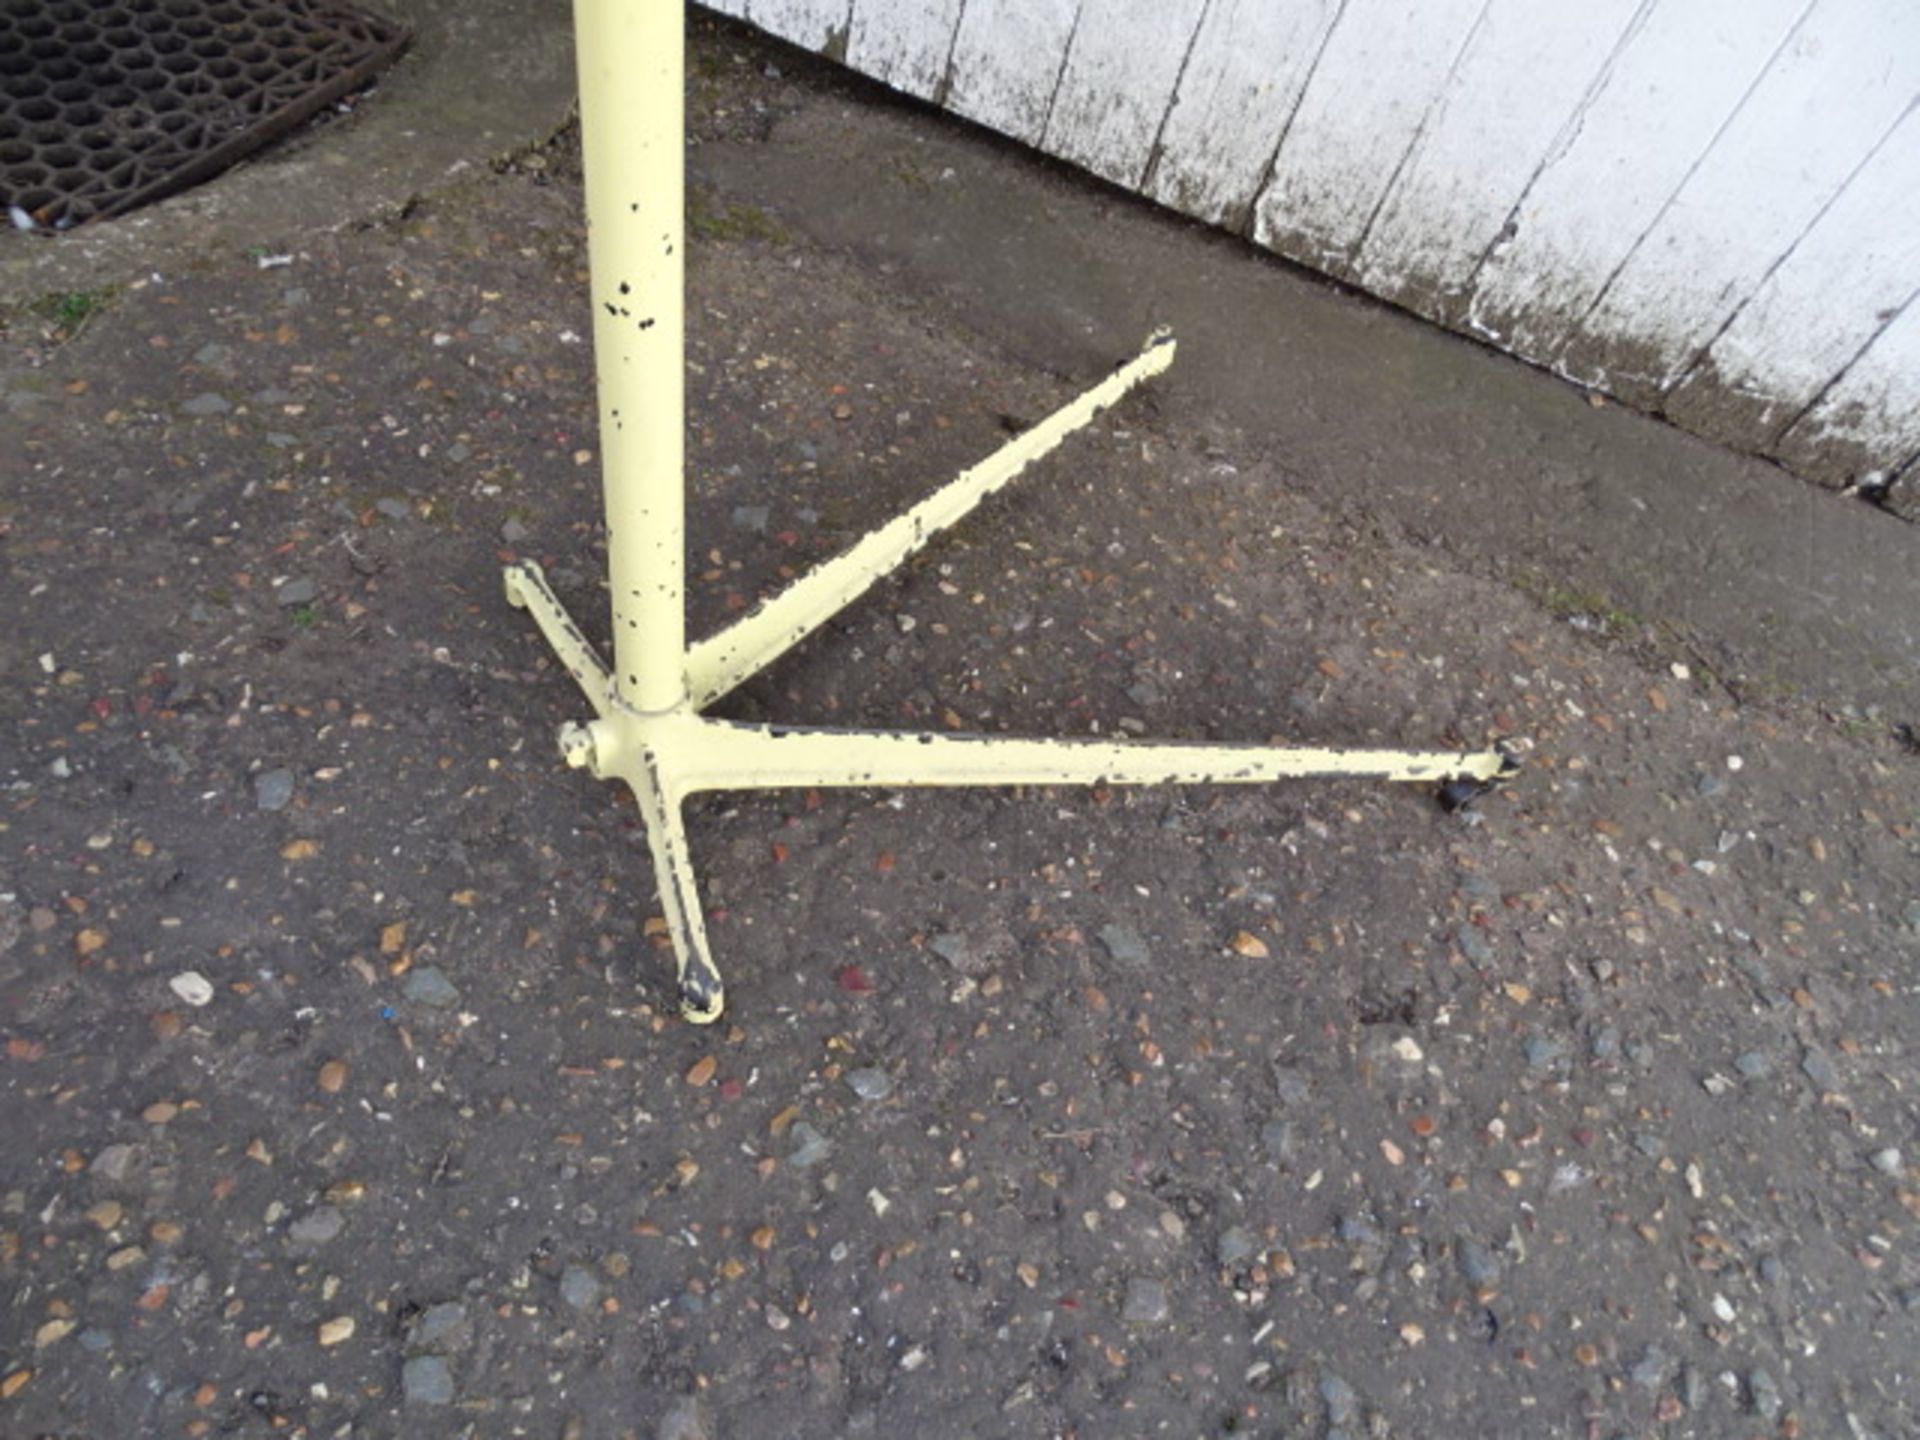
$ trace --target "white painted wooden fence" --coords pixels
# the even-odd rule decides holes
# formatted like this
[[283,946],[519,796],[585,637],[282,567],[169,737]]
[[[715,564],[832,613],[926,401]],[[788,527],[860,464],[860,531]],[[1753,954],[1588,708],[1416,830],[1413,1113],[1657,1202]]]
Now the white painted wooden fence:
[[1920,0],[710,0],[710,7],[739,18],[1289,257],[1713,438],[1769,456],[1830,485],[1920,468]]

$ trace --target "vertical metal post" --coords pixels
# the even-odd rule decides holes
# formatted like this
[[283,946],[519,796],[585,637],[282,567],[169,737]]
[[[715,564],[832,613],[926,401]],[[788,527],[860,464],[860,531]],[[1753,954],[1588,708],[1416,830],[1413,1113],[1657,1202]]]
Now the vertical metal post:
[[616,689],[631,708],[651,714],[674,709],[686,700],[684,581],[684,0],[576,0],[577,54],[605,506],[607,519]]
[[684,0],[574,0],[615,665],[611,678],[532,560],[510,564],[503,577],[507,602],[528,611],[597,712],[589,724],[564,727],[559,740],[568,763],[629,784],[645,820],[661,903],[677,960],[682,1011],[690,1021],[712,1022],[724,1008],[724,985],[710,955],[680,805],[687,794],[720,787],[1249,782],[1313,775],[1443,780],[1454,805],[1513,772],[1514,761],[1501,747],[1478,753],[1408,753],[1263,746],[1035,742],[994,736],[799,730],[704,719],[699,710],[785,653],[926,543],[1173,359],[1171,336],[1161,333],[1113,376],[694,650],[685,649],[684,364]]

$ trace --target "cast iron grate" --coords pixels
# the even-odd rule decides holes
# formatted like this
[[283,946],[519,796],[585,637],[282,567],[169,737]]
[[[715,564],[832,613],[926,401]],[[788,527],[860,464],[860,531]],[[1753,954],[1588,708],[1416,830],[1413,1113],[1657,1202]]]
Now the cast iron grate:
[[19,228],[63,230],[86,221],[116,216],[211,177],[365,83],[406,45],[408,29],[338,0],[0,0],[0,197]]

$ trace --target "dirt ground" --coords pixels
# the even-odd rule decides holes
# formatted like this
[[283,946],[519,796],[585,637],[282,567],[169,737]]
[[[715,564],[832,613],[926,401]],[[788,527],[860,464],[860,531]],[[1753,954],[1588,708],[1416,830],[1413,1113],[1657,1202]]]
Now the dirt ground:
[[[578,169],[570,138],[282,259],[235,250],[125,288],[87,315],[19,317],[4,336],[0,660],[0,1436],[540,1437],[544,1440],[885,1436],[1905,1437],[1920,1434],[1920,884],[1920,737],[1884,719],[1742,694],[1598,617],[1467,571],[1444,550],[1302,489],[1279,455],[1191,403],[1172,414],[1151,388],[1099,422],[721,709],[737,718],[1024,733],[1526,748],[1520,778],[1455,816],[1418,788],[1342,783],[1236,790],[812,793],[699,799],[687,815],[731,1009],[716,1028],[682,1023],[632,803],[559,763],[552,734],[582,703],[498,582],[503,560],[535,556],[596,641],[606,629]],[[702,635],[1097,379],[1028,368],[879,270],[798,237],[750,205],[695,199],[690,284],[690,633]],[[700,133],[751,142],[760,54],[701,32]]]

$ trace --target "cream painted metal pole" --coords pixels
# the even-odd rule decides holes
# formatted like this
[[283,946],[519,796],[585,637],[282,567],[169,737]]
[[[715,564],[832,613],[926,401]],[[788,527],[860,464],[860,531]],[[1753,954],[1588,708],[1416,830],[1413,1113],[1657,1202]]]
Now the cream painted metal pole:
[[683,1015],[703,1024],[720,1016],[726,993],[709,948],[680,807],[687,795],[703,789],[809,786],[1127,783],[1248,783],[1309,776],[1449,781],[1441,797],[1456,806],[1515,769],[1508,751],[1402,753],[1297,747],[1040,741],[1003,737],[876,733],[744,725],[701,717],[698,710],[769,664],[949,526],[1174,357],[1172,337],[1161,333],[1115,375],[723,632],[686,651],[684,607],[684,6],[681,0],[576,0],[575,7],[615,660],[611,676],[532,560],[511,564],[503,577],[507,601],[528,611],[596,711],[589,723],[562,726],[559,743],[568,764],[628,783],[644,818],[664,917],[676,956]]
[[675,709],[686,699],[684,591],[684,5],[681,0],[575,0],[576,38],[604,494],[607,520],[616,690],[626,706],[651,714]]

